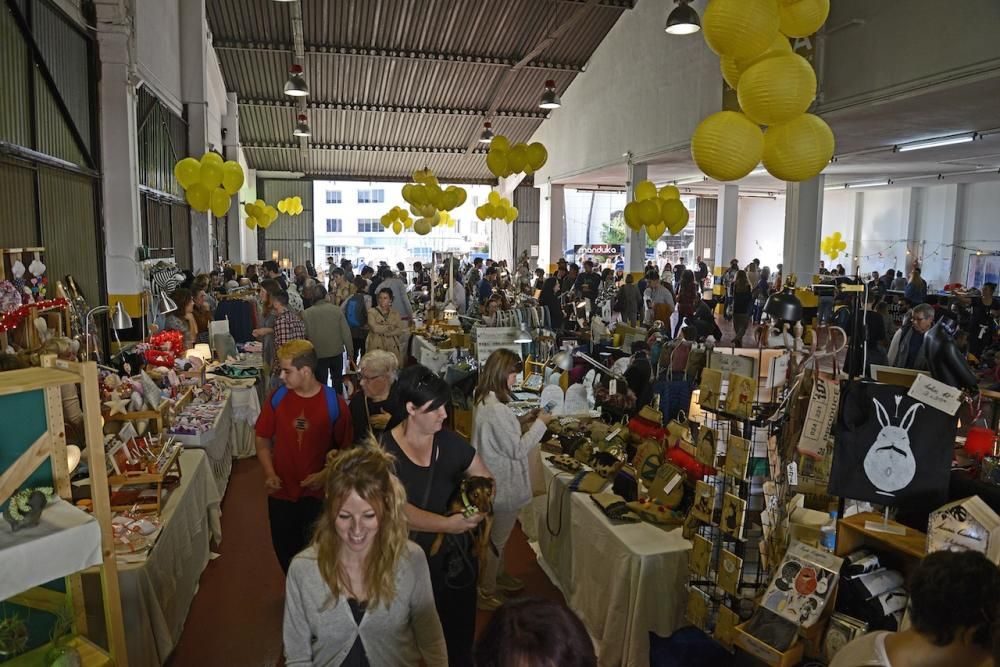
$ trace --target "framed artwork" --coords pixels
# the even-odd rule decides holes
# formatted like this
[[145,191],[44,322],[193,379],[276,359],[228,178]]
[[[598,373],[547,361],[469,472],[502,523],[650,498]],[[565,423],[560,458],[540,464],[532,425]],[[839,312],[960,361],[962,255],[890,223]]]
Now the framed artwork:
[[822,654],[828,663],[832,661],[835,655],[847,644],[868,631],[868,624],[857,619],[835,611],[831,616],[823,639]]
[[713,513],[715,505],[716,489],[714,485],[702,480],[696,481],[695,492],[695,497],[689,514],[705,524],[712,524]]
[[699,404],[702,408],[717,411],[719,410],[719,402],[721,391],[722,379],[722,375],[721,371],[709,368],[705,368],[702,372],[701,382],[699,388]]
[[739,624],[740,620],[739,616],[735,612],[725,605],[719,605],[714,634],[715,639],[727,647],[731,647],[734,643],[735,627]]
[[743,559],[738,556],[734,553],[727,550],[723,549],[720,558],[717,576],[717,582],[721,589],[734,596],[738,596],[739,581],[743,563]]
[[696,456],[697,461],[711,467],[715,467],[717,434],[716,430],[706,426],[701,426],[698,431],[698,439],[696,445]]
[[747,475],[751,449],[751,444],[748,440],[731,434],[728,439],[726,457],[724,470],[725,474],[738,479],[745,480]]
[[723,499],[722,514],[720,522],[720,527],[723,533],[727,534],[735,539],[742,540],[744,533],[744,525],[747,503],[736,495],[725,493]]
[[750,419],[752,412],[752,407],[755,396],[756,383],[753,378],[730,372],[725,411],[729,414],[745,419]]
[[705,629],[708,623],[709,607],[709,598],[707,593],[693,586],[689,588],[689,592],[686,609],[686,616],[687,620],[700,629]]
[[799,626],[810,627],[818,621],[836,584],[843,559],[800,542],[794,542],[789,548],[762,600],[762,606]]
[[689,563],[689,569],[694,573],[703,577],[707,577],[709,572],[712,546],[712,542],[700,535],[695,534],[692,539],[692,550]]

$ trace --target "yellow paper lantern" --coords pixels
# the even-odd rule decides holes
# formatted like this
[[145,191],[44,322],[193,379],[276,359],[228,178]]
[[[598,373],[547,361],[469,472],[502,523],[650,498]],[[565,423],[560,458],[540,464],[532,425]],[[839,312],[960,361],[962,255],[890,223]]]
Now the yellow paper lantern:
[[828,125],[820,118],[811,114],[802,114],[790,121],[769,127],[764,136],[764,144],[762,162],[768,172],[777,178],[786,181],[801,181],[810,179],[819,174],[829,162],[833,155],[835,147],[834,135]]
[[724,79],[734,90],[738,88],[738,83],[742,73],[755,64],[766,58],[786,53],[792,53],[792,48],[788,38],[779,33],[764,52],[752,58],[739,60],[725,56],[720,56],[720,66]]
[[759,124],[772,125],[789,120],[805,112],[815,98],[817,85],[815,73],[808,61],[795,53],[787,53],[763,59],[746,69],[740,77],[737,90],[740,106],[746,115]]
[[652,181],[647,180],[643,180],[636,185],[635,190],[635,201],[641,202],[645,200],[653,198],[657,196],[657,190]]
[[181,160],[175,165],[174,172],[175,177],[182,188],[186,189],[198,182],[201,166],[198,160],[189,157]]
[[724,80],[729,86],[735,90],[737,88],[739,79],[741,74],[741,70],[738,65],[736,59],[728,56],[720,56],[720,69]]
[[730,111],[721,111],[707,117],[697,127],[692,137],[691,148],[693,158],[700,169],[709,177],[722,181],[738,180],[751,172],[761,160],[764,141],[762,132],[758,125],[741,113]]
[[763,52],[773,40],[779,28],[779,15],[777,3],[773,0],[710,0],[705,10],[702,20],[702,27],[706,41],[711,49],[720,55],[724,55],[739,59],[751,58]]
[[830,10],[830,0],[799,0],[793,3],[782,3],[779,9],[779,28],[782,33],[790,37],[807,37],[816,33],[826,20]]

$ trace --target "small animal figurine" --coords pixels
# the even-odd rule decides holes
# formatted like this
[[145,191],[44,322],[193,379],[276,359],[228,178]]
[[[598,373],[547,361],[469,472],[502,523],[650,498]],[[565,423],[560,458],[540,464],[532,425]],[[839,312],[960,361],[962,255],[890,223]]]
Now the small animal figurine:
[[[910,445],[908,432],[916,418],[918,410],[923,407],[923,403],[914,403],[903,416],[898,426],[892,425],[886,409],[877,399],[873,398],[878,420],[882,427],[864,460],[863,466],[867,477],[880,494],[892,497],[910,484],[916,472],[916,463]],[[896,397],[897,413],[902,396]]]
[[[486,517],[470,533],[473,538],[474,548],[480,563],[484,563],[489,542],[492,523],[493,500],[495,488],[495,480],[491,478],[471,476],[463,479],[456,493],[449,502],[448,515],[461,513],[470,516],[480,513]],[[438,533],[431,547],[430,556],[436,555],[442,546],[445,537],[443,533]],[[480,572],[484,571],[481,566]]]

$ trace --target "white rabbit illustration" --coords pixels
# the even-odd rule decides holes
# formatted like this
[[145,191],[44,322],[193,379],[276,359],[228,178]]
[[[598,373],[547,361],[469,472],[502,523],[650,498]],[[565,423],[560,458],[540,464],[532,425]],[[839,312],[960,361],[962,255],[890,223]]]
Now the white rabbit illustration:
[[[885,407],[873,398],[878,420],[882,427],[864,460],[864,469],[868,478],[881,494],[890,496],[909,485],[916,473],[916,463],[911,450],[908,432],[914,421],[919,408],[924,406],[920,403],[915,403],[907,410],[898,426],[892,426]],[[898,414],[898,403],[901,397],[897,401],[897,416]]]

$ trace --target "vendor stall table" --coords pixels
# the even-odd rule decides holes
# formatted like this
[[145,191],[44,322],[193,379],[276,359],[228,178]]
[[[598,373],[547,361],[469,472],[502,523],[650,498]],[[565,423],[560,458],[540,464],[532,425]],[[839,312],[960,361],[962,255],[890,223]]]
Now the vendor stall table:
[[185,435],[171,434],[171,436],[184,444],[186,449],[203,449],[207,455],[212,474],[216,482],[220,499],[224,497],[232,469],[233,449],[232,425],[233,417],[233,401],[231,393],[225,398],[225,405],[219,414],[212,429],[198,435]]
[[456,353],[456,349],[441,349],[430,340],[421,335],[413,335],[412,342],[411,354],[418,362],[436,373],[440,373],[444,367],[453,361]]
[[[182,480],[178,487],[171,492],[161,515],[162,530],[148,558],[142,563],[119,564],[119,576],[130,667],[158,667],[164,663],[179,640],[190,606],[197,591],[199,579],[209,560],[211,542],[221,542],[221,501],[206,452],[195,449],[181,453]],[[88,619],[94,629],[103,628],[102,610],[88,607]],[[85,590],[101,586],[98,574],[87,574],[84,579]]]
[[649,666],[650,632],[666,637],[683,624],[690,542],[682,538],[680,528],[665,530],[647,523],[613,525],[587,494],[570,492],[568,485],[571,476],[560,473],[545,460],[542,466],[548,492],[548,511],[538,516],[536,529],[541,552],[540,564],[564,593],[567,604],[579,614],[595,641],[601,666]]

